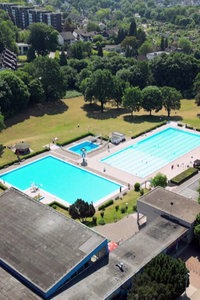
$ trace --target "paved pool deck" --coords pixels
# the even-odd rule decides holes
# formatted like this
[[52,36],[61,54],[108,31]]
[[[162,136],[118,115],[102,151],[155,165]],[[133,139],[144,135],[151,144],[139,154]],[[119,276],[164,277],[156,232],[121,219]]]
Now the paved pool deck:
[[[117,152],[131,145],[164,129],[169,127],[173,127],[178,128],[177,123],[173,122],[169,122],[169,123],[150,132],[140,136],[133,140],[129,137],[126,137],[126,141],[121,143],[118,145],[114,145],[110,143],[108,148],[108,142],[100,139],[97,140],[100,146],[98,150],[92,152],[87,154],[86,160],[87,164],[86,166],[82,166],[82,159],[80,156],[69,151],[66,149],[78,142],[75,142],[65,147],[60,147],[53,143],[50,144],[50,151],[24,161],[20,162],[20,164],[15,165],[2,170],[0,170],[0,174],[6,172],[15,168],[31,162],[47,155],[53,155],[65,161],[86,169],[87,170],[109,179],[115,181],[123,186],[122,194],[133,188],[135,183],[138,182],[144,187],[148,187],[151,179],[159,172],[165,174],[169,180],[189,167],[192,167],[194,160],[200,158],[200,147],[197,148],[176,159],[162,168],[157,170],[148,176],[144,178],[138,177],[126,172],[101,162],[101,159],[107,156]],[[41,201],[46,204],[54,201],[58,201],[64,205],[69,204],[64,201],[48,193],[40,188],[36,191],[32,192],[30,188],[26,190],[26,193],[32,197],[41,196]],[[88,139],[88,137],[80,140],[79,142],[81,142]],[[182,128],[186,131],[191,132],[191,130],[184,128]],[[174,187],[169,187],[169,189],[177,189]],[[196,133],[200,135],[199,131],[194,133]],[[119,193],[116,197],[121,196]],[[106,200],[107,199],[103,199],[102,202]]]

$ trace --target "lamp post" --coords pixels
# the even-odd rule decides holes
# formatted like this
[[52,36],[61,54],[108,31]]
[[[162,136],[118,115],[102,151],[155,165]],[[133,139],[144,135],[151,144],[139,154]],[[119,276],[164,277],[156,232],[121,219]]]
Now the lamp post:
[[185,296],[186,294],[186,290],[188,286],[190,274],[190,272],[187,272],[185,280]]
[[172,208],[174,203],[172,202],[170,202],[170,214],[172,218]]

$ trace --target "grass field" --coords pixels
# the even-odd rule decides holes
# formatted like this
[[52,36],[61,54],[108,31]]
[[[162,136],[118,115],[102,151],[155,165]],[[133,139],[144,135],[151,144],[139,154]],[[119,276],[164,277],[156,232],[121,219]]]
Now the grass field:
[[[129,112],[122,108],[118,109],[106,105],[104,114],[100,112],[99,106],[89,104],[84,102],[83,97],[77,97],[63,100],[57,103],[48,103],[44,106],[39,104],[37,106],[29,108],[24,114],[24,112],[11,119],[6,122],[6,129],[0,133],[0,141],[4,146],[15,145],[16,142],[25,141],[30,144],[30,148],[34,151],[41,150],[43,146],[49,144],[53,137],[57,137],[59,142],[67,141],[84,133],[91,132],[97,135],[109,136],[114,131],[119,131],[123,133],[127,136],[132,136],[138,133],[146,130],[167,119],[167,114],[164,110],[154,114],[150,117],[148,113],[142,110],[131,117]],[[180,121],[200,128],[198,110],[193,100],[182,100],[182,106],[179,112],[172,111],[171,120]],[[10,149],[5,149],[1,159],[0,166],[16,158],[15,154]]]

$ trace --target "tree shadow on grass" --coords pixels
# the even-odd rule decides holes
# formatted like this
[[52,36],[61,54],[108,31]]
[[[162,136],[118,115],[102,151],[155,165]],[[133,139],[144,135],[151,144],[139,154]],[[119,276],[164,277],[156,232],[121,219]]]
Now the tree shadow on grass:
[[156,115],[139,115],[141,116],[136,115],[132,115],[132,117],[129,113],[129,115],[125,115],[123,119],[125,120],[123,121],[130,123],[139,124],[145,122],[154,123],[158,123],[166,121],[173,121],[175,122],[182,121],[182,117],[180,116],[174,116],[169,118],[171,119],[168,119],[168,117],[164,115],[154,116]]
[[113,108],[115,107],[111,108],[105,108],[104,112],[101,112],[101,110],[100,106],[95,103],[89,104],[90,103],[85,103],[81,108],[85,111],[86,111],[88,119],[89,118],[91,118],[100,120],[104,120],[113,118],[114,119],[123,114],[128,113],[128,110],[124,108]]
[[46,102],[42,104],[40,103],[36,104],[33,106],[29,106],[26,110],[22,112],[17,114],[17,115],[12,117],[5,121],[6,126],[7,128],[14,125],[29,119],[32,116],[36,117],[40,117],[46,114],[47,115],[53,115],[60,114],[68,110],[68,106],[62,101],[58,101],[56,102]]

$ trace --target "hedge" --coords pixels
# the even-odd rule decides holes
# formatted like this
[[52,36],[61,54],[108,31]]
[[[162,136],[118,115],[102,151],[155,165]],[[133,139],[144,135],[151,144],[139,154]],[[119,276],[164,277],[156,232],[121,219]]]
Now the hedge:
[[110,200],[106,202],[100,206],[99,206],[98,210],[101,211],[99,210],[103,210],[107,207],[113,204],[114,202],[114,200],[110,199],[112,200]]
[[0,182],[0,189],[4,190],[4,192],[7,188],[4,184]]
[[160,127],[162,127],[162,126],[167,124],[167,121],[165,121],[161,123],[146,130],[135,135],[130,138],[133,139],[134,139],[138,137],[154,130]]
[[81,135],[75,138],[73,138],[69,140],[65,141],[61,143],[60,142],[56,142],[57,145],[60,146],[64,146],[74,142],[78,140],[86,137],[92,135],[93,136],[95,135],[89,132],[86,133]]
[[48,205],[51,207],[55,209],[56,207],[56,206],[61,208],[67,211],[68,211],[68,207],[65,206],[55,201],[53,202],[52,202]]
[[171,182],[172,183],[178,185],[179,185],[192,177],[198,173],[198,170],[195,168],[191,167],[181,173],[170,180]]

